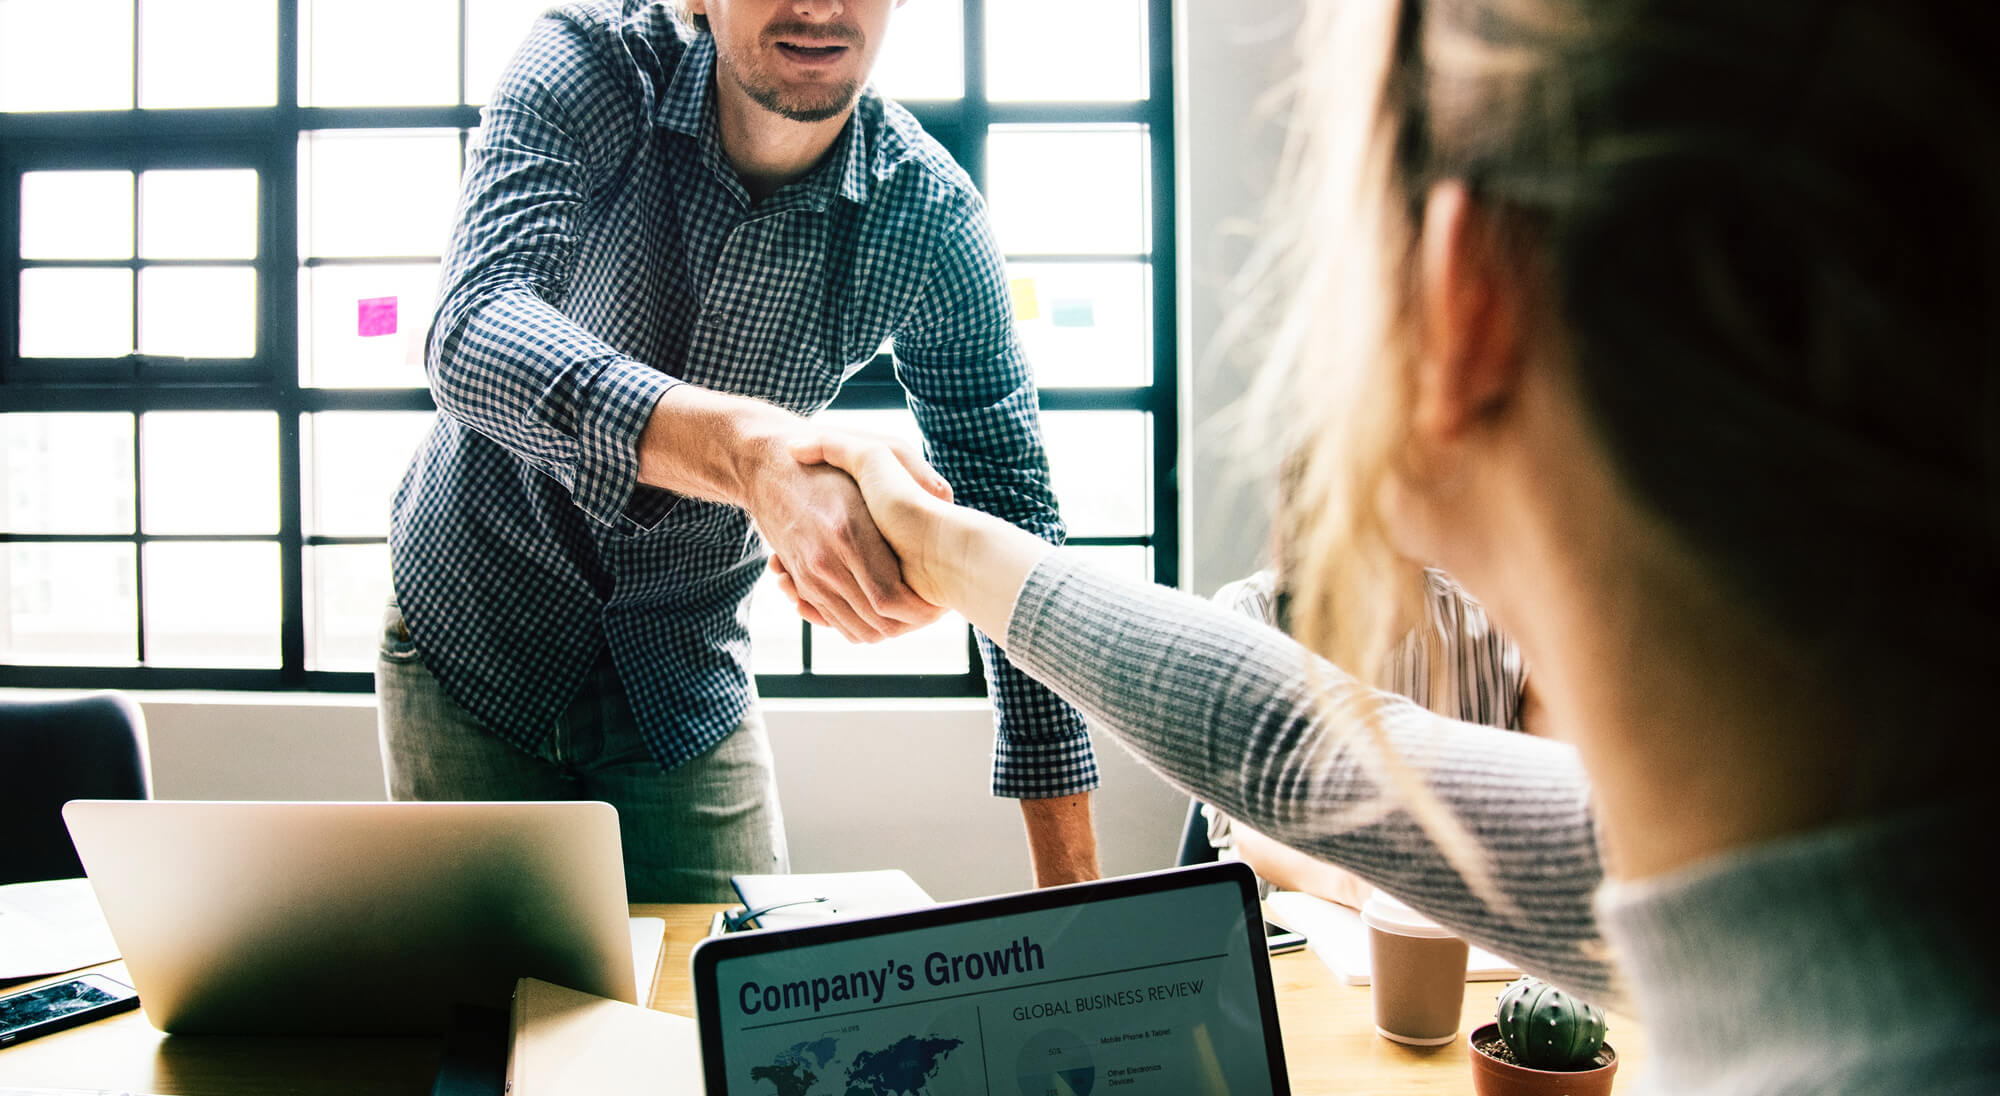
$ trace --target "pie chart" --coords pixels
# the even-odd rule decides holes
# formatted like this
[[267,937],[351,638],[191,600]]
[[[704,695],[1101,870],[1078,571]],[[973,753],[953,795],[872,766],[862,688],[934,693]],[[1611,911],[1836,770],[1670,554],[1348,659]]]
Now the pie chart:
[[1094,1086],[1095,1076],[1094,1061],[1087,1043],[1067,1030],[1046,1028],[1032,1035],[1017,1054],[1016,1069],[1021,1096],[1089,1096]]

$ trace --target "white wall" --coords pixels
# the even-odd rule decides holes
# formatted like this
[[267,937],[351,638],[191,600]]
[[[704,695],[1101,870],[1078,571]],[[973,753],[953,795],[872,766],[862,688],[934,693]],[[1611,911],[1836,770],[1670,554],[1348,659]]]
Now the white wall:
[[[994,798],[987,792],[992,741],[990,710],[983,701],[882,701],[863,708],[850,702],[766,700],[794,870],[819,872],[900,866],[938,898],[961,898],[1032,886],[1020,811],[1013,801]],[[156,797],[183,799],[379,800],[385,797],[372,696],[145,692],[135,694],[146,714]],[[1097,744],[1104,785],[1094,800],[1106,873],[1121,874],[1171,865],[1186,801],[1115,744],[1101,738]]]
[[1282,143],[1281,122],[1263,102],[1294,64],[1293,45],[1301,14],[1301,0],[1176,0],[1179,255],[1182,266],[1180,304],[1183,569],[1183,586],[1206,597],[1223,584],[1266,564],[1271,488],[1261,472],[1236,459],[1247,431],[1238,414],[1254,365],[1220,338],[1230,303],[1224,287],[1238,274],[1249,249],[1250,234],[1260,225]]

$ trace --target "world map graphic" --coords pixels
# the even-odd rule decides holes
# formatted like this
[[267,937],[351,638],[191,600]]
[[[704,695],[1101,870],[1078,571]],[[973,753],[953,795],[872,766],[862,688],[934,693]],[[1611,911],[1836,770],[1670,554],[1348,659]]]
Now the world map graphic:
[[750,1067],[749,1075],[752,1082],[769,1082],[777,1096],[929,1096],[928,1085],[950,1055],[964,1044],[960,1039],[909,1035],[881,1049],[865,1050],[843,1060],[838,1039],[831,1036],[797,1043],[775,1055],[769,1064]]

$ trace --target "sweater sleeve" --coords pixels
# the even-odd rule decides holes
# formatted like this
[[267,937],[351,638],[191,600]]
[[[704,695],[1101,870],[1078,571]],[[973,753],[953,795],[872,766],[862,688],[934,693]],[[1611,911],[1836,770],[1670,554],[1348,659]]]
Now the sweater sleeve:
[[[1172,783],[1286,844],[1353,871],[1478,944],[1588,999],[1611,1005],[1618,997],[1591,903],[1602,876],[1586,777],[1571,746],[1447,719],[1406,701],[1372,691],[1276,631],[1183,593],[1099,574],[1058,552],[1039,563],[1018,595],[1009,626],[1009,654],[1018,665],[1053,688]],[[1388,775],[1399,764],[1419,775],[1468,832],[1500,895],[1494,903],[1480,898],[1423,828],[1393,798]],[[1354,716],[1377,698],[1380,736]]]

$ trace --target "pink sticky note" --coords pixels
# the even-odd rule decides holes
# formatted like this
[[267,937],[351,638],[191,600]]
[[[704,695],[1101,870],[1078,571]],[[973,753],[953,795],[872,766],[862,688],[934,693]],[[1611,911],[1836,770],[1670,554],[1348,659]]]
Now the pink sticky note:
[[358,336],[371,337],[396,334],[398,330],[398,297],[386,297],[362,299],[358,300]]

